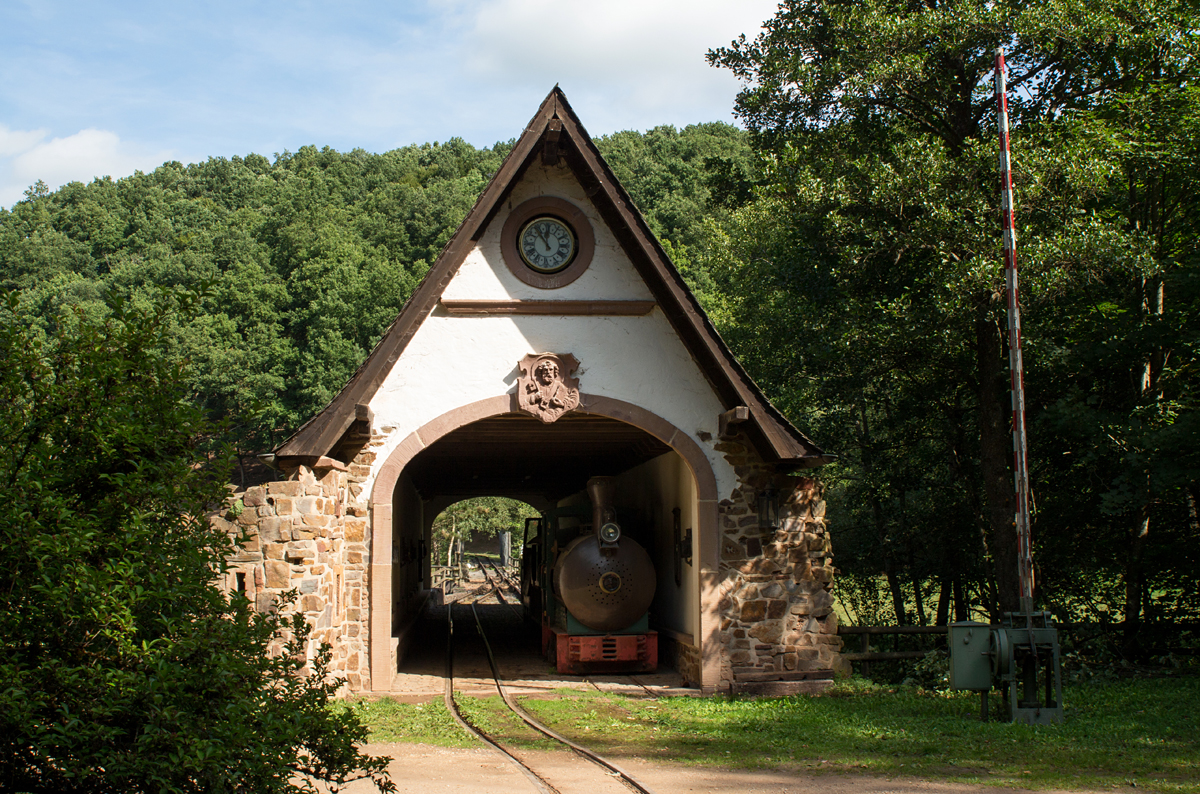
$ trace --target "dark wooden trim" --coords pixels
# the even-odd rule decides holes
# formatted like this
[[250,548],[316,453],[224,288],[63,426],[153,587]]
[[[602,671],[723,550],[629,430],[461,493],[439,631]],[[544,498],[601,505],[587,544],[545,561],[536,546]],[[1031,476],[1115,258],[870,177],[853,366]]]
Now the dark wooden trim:
[[586,316],[643,316],[650,313],[657,304],[653,301],[621,300],[493,300],[441,299],[441,306],[448,314],[459,316],[515,315]]
[[767,399],[728,349],[677,271],[629,196],[620,185],[564,97],[559,98],[560,116],[564,122],[564,133],[560,141],[566,160],[633,263],[654,294],[667,317],[688,347],[724,403],[731,406],[744,405],[751,407],[753,420],[748,426],[752,440],[768,461],[776,461],[802,468],[821,465],[832,459],[796,429]]
[[718,416],[718,437],[722,439],[728,439],[736,435],[736,430],[730,430],[730,427],[747,421],[750,417],[750,412],[748,406],[737,406],[724,412]]
[[556,88],[547,96],[513,149],[500,167],[426,275],[374,349],[345,386],[323,410],[299,429],[276,450],[278,456],[307,455],[324,455],[335,447],[354,421],[356,404],[369,402],[427,316],[433,311],[450,281],[504,201],[536,155],[542,132],[557,112],[560,91]]

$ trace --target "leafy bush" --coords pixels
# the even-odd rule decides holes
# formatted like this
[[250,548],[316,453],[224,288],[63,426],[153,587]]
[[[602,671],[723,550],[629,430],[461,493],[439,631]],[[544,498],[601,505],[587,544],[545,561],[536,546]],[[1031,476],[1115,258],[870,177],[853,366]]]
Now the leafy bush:
[[81,312],[67,313],[44,341],[15,319],[15,297],[0,312],[0,447],[0,630],[0,790],[36,792],[272,792],[312,790],[315,780],[337,786],[351,778],[370,777],[381,790],[395,790],[383,775],[386,761],[362,756],[354,746],[367,736],[354,713],[327,705],[339,683],[327,676],[328,652],[309,662],[302,651],[307,628],[299,616],[289,624],[275,614],[254,614],[243,596],[221,592],[216,583],[232,541],[204,517],[223,500],[230,455],[207,444],[216,431],[183,392],[185,372],[158,353],[175,315],[195,304],[196,296],[163,296],[143,312],[115,302],[106,321],[90,321]]

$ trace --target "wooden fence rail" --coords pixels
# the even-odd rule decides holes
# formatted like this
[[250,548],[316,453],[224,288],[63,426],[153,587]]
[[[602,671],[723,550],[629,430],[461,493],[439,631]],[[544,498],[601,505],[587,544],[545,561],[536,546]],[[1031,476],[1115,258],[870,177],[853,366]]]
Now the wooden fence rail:
[[[944,625],[933,626],[839,626],[838,635],[861,635],[861,643],[859,651],[842,654],[847,660],[862,663],[861,672],[866,676],[869,672],[871,662],[923,658],[931,651],[925,650],[901,651],[872,651],[870,641],[871,636],[894,635],[947,635],[948,627]],[[1124,631],[1123,623],[1076,623],[1054,623],[1055,628],[1067,632],[1084,629],[1096,629],[1104,631]],[[1185,621],[1174,623],[1143,623],[1139,628],[1148,629],[1165,628],[1188,631],[1200,630],[1200,622]]]

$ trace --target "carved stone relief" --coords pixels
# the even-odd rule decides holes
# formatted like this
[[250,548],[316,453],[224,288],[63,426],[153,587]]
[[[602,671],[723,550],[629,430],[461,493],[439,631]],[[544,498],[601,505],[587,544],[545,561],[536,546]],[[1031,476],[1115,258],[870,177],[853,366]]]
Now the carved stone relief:
[[578,379],[571,376],[580,363],[570,354],[543,353],[526,355],[518,364],[521,374],[518,383],[518,403],[521,411],[538,418],[545,423],[551,423],[580,405]]

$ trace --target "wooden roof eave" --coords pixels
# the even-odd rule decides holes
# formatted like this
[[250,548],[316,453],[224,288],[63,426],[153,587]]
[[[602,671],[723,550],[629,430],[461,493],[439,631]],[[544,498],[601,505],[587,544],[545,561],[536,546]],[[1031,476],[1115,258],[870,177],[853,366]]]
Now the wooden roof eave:
[[674,266],[631,199],[621,186],[563,97],[561,103],[567,149],[567,162],[645,280],[677,333],[684,337],[690,350],[727,409],[742,404],[750,408],[752,421],[746,429],[754,445],[766,459],[800,469],[823,465],[832,459],[799,431],[774,407],[733,355]]
[[276,459],[298,459],[329,454],[350,429],[356,419],[356,406],[370,401],[425,318],[434,310],[445,288],[527,168],[538,155],[543,136],[551,120],[558,117],[563,126],[559,150],[650,289],[675,330],[679,333],[726,408],[746,404],[753,420],[743,426],[764,459],[791,468],[810,468],[832,460],[792,425],[769,401],[741,366],[713,326],[573,112],[560,89],[555,87],[542,103],[515,146],[380,341],[347,384],[325,408],[276,449]]
[[448,283],[537,153],[537,147],[543,131],[556,111],[556,92],[552,92],[542,104],[513,149],[489,182],[473,207],[367,358],[344,387],[323,410],[302,426],[275,450],[276,458],[296,458],[328,454],[354,423],[357,404],[369,402],[423,321],[433,310]]

